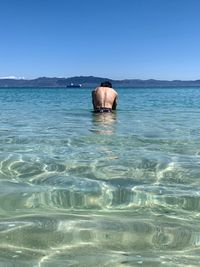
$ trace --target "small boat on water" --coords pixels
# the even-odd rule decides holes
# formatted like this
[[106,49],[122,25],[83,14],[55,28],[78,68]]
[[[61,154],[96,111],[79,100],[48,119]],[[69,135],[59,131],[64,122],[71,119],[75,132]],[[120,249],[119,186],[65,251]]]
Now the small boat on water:
[[78,88],[82,87],[82,84],[77,84],[71,83],[65,87],[70,88]]

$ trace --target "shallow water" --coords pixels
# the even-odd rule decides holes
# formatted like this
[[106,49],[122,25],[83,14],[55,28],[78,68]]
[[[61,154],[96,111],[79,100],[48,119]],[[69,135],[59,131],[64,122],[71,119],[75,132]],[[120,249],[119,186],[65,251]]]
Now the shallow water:
[[101,266],[118,267],[141,266],[149,267],[200,266],[200,88],[118,89],[120,97],[118,109],[114,114],[92,114],[91,89],[0,89],[0,252],[0,266],[12,267],[17,266],[48,267],[61,266]]

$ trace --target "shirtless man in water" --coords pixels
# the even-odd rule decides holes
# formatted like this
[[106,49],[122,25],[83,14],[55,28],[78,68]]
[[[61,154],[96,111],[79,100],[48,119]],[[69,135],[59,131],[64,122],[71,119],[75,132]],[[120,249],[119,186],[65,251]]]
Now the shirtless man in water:
[[100,87],[98,87],[93,91],[92,92],[92,101],[94,109],[94,112],[99,113],[108,112],[112,112],[112,110],[116,110],[118,94],[117,93],[112,87],[112,84],[109,82],[104,82],[102,83],[101,83]]

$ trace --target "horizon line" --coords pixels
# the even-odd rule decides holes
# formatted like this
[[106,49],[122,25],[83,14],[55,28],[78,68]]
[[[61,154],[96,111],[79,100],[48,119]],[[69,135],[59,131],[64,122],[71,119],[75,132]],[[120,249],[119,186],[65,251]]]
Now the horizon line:
[[84,77],[82,78],[87,78],[91,77],[96,78],[115,81],[119,81],[134,80],[149,81],[153,80],[154,81],[167,81],[171,82],[176,81],[185,81],[183,82],[192,81],[200,81],[200,77],[199,79],[186,79],[188,80],[182,79],[162,79],[148,78],[144,79],[140,78],[131,78],[115,79],[106,77],[102,77],[90,75],[74,75],[76,76],[65,77],[47,76],[39,76],[35,78],[29,78],[13,76],[6,76],[0,77],[0,80],[27,80],[27,81],[47,78],[48,79],[64,79],[79,78]]

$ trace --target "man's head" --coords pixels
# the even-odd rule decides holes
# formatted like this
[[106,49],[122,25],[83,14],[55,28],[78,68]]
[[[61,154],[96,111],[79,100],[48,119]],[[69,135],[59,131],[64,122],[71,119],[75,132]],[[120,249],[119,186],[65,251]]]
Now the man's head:
[[103,82],[102,82],[100,86],[103,87],[107,87],[112,88],[112,86],[111,82],[107,81]]

